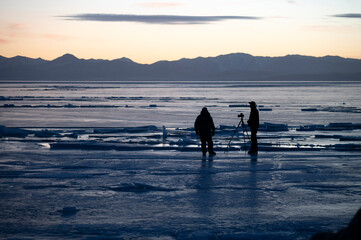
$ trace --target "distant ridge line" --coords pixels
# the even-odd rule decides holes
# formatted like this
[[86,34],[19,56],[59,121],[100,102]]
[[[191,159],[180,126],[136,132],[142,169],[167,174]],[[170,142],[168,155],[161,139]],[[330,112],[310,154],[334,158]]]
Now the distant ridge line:
[[106,61],[127,60],[138,64],[147,65],[151,65],[160,62],[175,62],[183,60],[190,60],[201,59],[214,58],[239,54],[247,55],[252,57],[259,58],[276,58],[293,57],[291,56],[300,57],[306,57],[319,59],[322,58],[336,58],[352,60],[361,60],[361,58],[351,58],[343,57],[336,55],[313,56],[309,55],[295,54],[288,54],[281,56],[255,56],[247,53],[235,52],[237,53],[222,54],[215,56],[210,56],[206,57],[202,56],[191,58],[184,57],[177,60],[159,60],[155,62],[151,63],[138,63],[129,58],[125,57],[117,58],[113,59],[109,59],[97,58],[99,59],[91,58],[79,58],[73,54],[69,53],[66,53],[62,55],[51,60],[47,60],[40,57],[36,58],[29,57],[18,55],[17,55],[13,57],[7,57],[0,55],[0,61],[2,57],[3,58],[8,59],[20,58],[24,58],[36,60],[48,61],[48,62],[63,58],[74,58],[80,60],[104,61]]
[[242,53],[235,53],[220,55],[216,57],[199,57],[191,59],[185,58],[173,61],[159,61],[152,64],[139,64],[125,57],[112,60],[96,59],[80,59],[68,53],[53,60],[46,60],[39,58],[31,58],[19,56],[8,58],[0,56],[0,80],[58,80],[105,81],[109,80],[130,81],[174,81],[178,80],[201,81],[211,80],[218,81],[267,81],[281,80],[300,81],[331,80],[343,81],[352,80],[361,81],[361,59],[344,58],[337,56],[330,56],[318,57],[298,55],[288,55],[281,57],[263,57]]

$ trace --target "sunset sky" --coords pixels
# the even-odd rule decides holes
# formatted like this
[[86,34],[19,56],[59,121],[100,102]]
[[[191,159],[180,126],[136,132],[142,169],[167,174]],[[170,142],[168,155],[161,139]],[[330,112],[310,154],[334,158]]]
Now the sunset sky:
[[138,63],[153,63],[160,60],[176,60],[184,58],[206,57],[238,52],[246,53],[258,56],[283,56],[289,54],[297,54],[314,56],[337,55],[349,58],[361,58],[361,0],[185,0],[165,0],[161,1],[127,0],[0,0],[0,56],[11,57],[18,55],[36,58],[40,57],[49,60],[56,58],[66,53],[71,53],[79,58],[112,59],[127,57]]

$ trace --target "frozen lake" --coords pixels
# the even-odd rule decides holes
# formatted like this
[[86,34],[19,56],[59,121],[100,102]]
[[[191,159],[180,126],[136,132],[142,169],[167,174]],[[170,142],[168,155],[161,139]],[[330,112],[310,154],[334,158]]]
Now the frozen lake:
[[[0,238],[9,239],[257,239],[308,239],[317,231],[335,231],[346,226],[361,205],[361,96],[361,84],[352,82],[339,84],[324,82],[311,83],[273,82],[259,82],[252,84],[233,82],[190,83],[140,82],[77,83],[56,82],[51,83],[3,82],[0,86],[0,160]],[[242,111],[247,121],[249,114],[247,103],[252,100],[258,103],[260,112],[259,153],[257,158],[245,154],[242,130],[236,135],[229,152],[223,152],[239,121],[237,115]],[[202,159],[198,140],[192,129],[195,119],[204,105],[208,107],[217,128],[214,139],[217,156],[213,159]]]

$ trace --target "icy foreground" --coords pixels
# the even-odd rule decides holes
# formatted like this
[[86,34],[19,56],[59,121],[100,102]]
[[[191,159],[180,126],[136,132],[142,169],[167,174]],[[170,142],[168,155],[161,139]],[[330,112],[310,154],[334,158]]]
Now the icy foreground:
[[[263,83],[252,85],[245,83],[107,83],[17,83],[0,83],[0,239],[224,239],[309,239],[315,232],[336,231],[346,226],[361,205],[361,113],[360,84],[308,83],[304,86],[292,86],[288,83]],[[241,130],[235,135],[228,153],[224,151],[239,121],[238,114],[242,112],[249,118],[248,100],[254,100],[260,105],[261,127],[258,135],[260,152],[257,157],[246,155],[244,149],[250,147]],[[203,106],[207,106],[216,124],[214,141],[217,154],[215,158],[202,159],[198,139],[192,127],[196,117]]]
[[2,145],[1,177],[0,232],[2,238],[59,239],[63,238],[82,239],[121,239],[150,237],[158,239],[308,239],[313,233],[321,231],[335,231],[347,225],[360,206],[361,195],[360,153],[318,152],[286,153],[260,153],[256,159],[241,152],[220,153],[213,159],[201,159],[199,152],[155,151],[108,151],[46,150],[38,151],[38,146],[27,144],[23,146],[8,143]]

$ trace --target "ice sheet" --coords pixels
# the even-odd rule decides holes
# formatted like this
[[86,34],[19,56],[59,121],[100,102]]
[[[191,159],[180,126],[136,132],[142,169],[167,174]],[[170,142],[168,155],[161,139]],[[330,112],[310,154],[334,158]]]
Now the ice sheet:
[[2,238],[71,239],[142,239],[147,238],[188,239],[308,239],[313,233],[321,231],[334,231],[346,226],[353,215],[360,206],[361,186],[360,155],[356,153],[322,152],[260,152],[257,158],[247,155],[240,151],[220,152],[212,159],[202,159],[200,152],[158,151],[151,150],[133,151],[54,150],[42,148],[35,143],[22,145],[12,142],[2,143],[2,156],[0,166],[0,230]]
[[[112,82],[106,83],[28,83],[23,81],[15,83],[0,83],[0,182],[0,238],[7,239],[228,239],[309,239],[312,234],[321,231],[335,231],[347,225],[356,211],[361,207],[360,137],[361,133],[360,97],[361,85],[356,83],[349,84],[305,83],[249,83],[227,82],[195,83]],[[194,120],[204,106],[208,107],[216,125],[214,143],[217,154],[215,158],[201,158],[199,142],[193,128]],[[250,156],[244,152],[251,146],[241,126],[233,137],[228,153],[224,151],[240,120],[237,115],[243,112],[247,121],[249,114],[248,101],[256,101],[260,110],[261,125],[258,134],[259,156]]]

